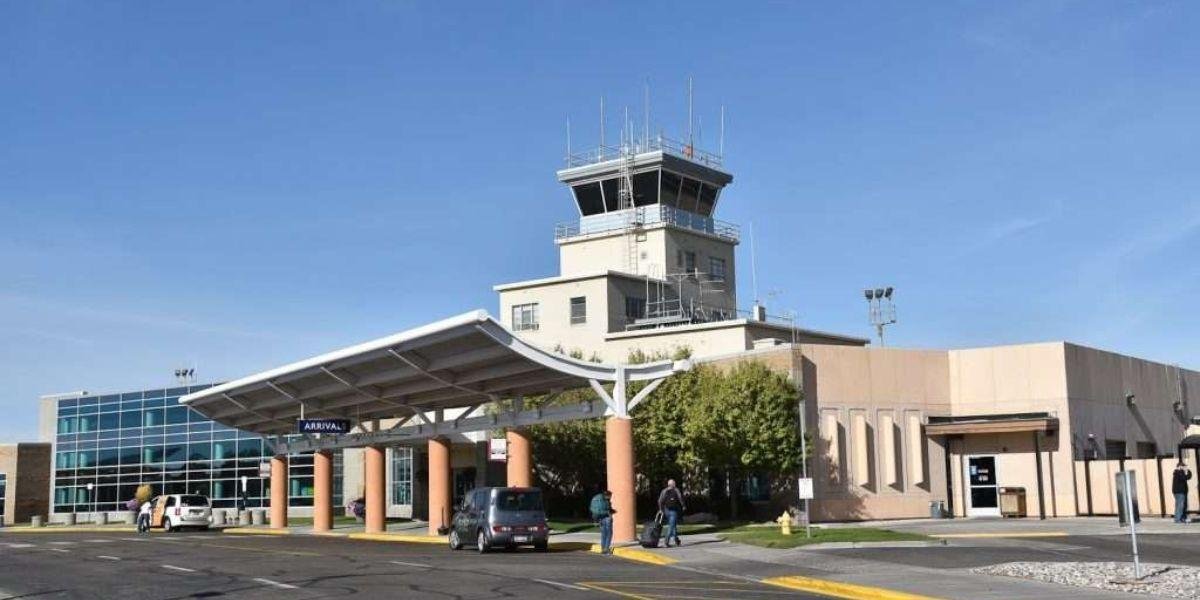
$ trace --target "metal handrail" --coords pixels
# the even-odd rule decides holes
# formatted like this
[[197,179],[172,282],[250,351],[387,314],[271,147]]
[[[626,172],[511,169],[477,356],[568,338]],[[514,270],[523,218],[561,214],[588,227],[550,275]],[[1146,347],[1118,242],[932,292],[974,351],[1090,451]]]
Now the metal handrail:
[[735,243],[740,240],[740,228],[736,225],[663,204],[662,203],[583,217],[576,221],[555,224],[555,241],[575,236],[624,230],[635,227],[665,224],[710,234]]
[[722,167],[723,156],[697,148],[692,144],[661,136],[645,141],[637,141],[619,146],[600,145],[594,148],[579,152],[571,153],[566,156],[566,168],[590,165],[623,158],[631,154],[660,151],[664,152],[711,167]]

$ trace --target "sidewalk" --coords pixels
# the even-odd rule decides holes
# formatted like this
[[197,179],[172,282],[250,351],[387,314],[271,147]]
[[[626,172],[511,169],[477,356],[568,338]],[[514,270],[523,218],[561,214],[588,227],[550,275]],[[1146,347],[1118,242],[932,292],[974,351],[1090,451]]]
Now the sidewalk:
[[[1005,577],[975,574],[963,569],[922,567],[848,557],[835,552],[803,549],[777,550],[696,538],[701,536],[688,536],[680,548],[661,548],[651,551],[676,560],[672,567],[692,570],[728,577],[758,580],[798,576],[880,589],[878,597],[884,597],[891,591],[941,599],[967,598],[974,600],[1055,600],[1068,596],[1104,600],[1129,599],[1128,594],[1050,584]],[[1140,595],[1137,597],[1151,599],[1155,596]],[[849,597],[873,597],[867,595]]]
[[[976,537],[1048,537],[1129,535],[1129,529],[1118,524],[1117,517],[1069,517],[1040,519],[1032,518],[1016,519],[996,518],[884,520],[825,525],[829,527],[869,527],[889,529],[950,539]],[[1174,523],[1172,519],[1144,515],[1137,525],[1137,533],[1142,534],[1200,534],[1200,522],[1181,524]]]

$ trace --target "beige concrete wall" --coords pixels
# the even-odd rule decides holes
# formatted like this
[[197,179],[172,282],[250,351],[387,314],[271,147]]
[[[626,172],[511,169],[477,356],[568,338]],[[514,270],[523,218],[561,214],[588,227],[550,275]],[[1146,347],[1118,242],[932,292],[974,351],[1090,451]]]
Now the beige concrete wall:
[[0,445],[0,472],[6,475],[6,494],[4,500],[4,525],[14,525],[15,510],[17,467],[17,445],[13,444]]
[[[1134,471],[1140,512],[1144,516],[1174,515],[1174,498],[1171,492],[1172,475],[1176,462],[1174,458],[1165,458],[1160,461],[1153,459],[1133,459],[1124,461],[1125,469]],[[1117,460],[1100,460],[1084,461],[1075,461],[1078,514],[1083,515],[1089,514],[1087,487],[1090,482],[1091,489],[1091,515],[1113,515],[1117,513],[1115,476],[1121,468],[1121,462]],[[1184,460],[1193,473],[1193,478],[1188,485],[1188,510],[1195,512],[1199,505],[1195,478],[1198,473],[1194,457],[1188,452]],[[1085,470],[1090,470],[1090,478],[1085,474]],[[1161,468],[1161,496],[1159,473]]]
[[802,344],[802,381],[809,412],[809,423],[815,423],[817,432],[813,466],[817,498],[813,508],[815,520],[852,520],[868,518],[913,518],[929,515],[929,501],[946,499],[942,447],[924,435],[922,425],[929,415],[949,412],[948,365],[946,352]]
[[[706,306],[722,308],[728,310],[737,310],[736,293],[735,246],[731,243],[684,231],[669,230],[665,240],[665,259],[667,263],[666,273],[679,273],[684,271],[684,265],[679,263],[678,251],[692,252],[696,253],[696,267],[700,273],[709,273],[709,257],[724,259],[726,267],[726,280],[719,292],[706,289],[703,299]],[[695,286],[685,286],[683,297],[687,298],[699,295]]]
[[[1095,458],[1115,458],[1103,456],[1105,439],[1126,441],[1126,456],[1136,457],[1137,442],[1153,442],[1159,454],[1172,454],[1186,427],[1189,418],[1200,413],[1200,373],[1172,366],[1072,344],[1065,344],[1067,380],[1072,418],[1072,433],[1079,459],[1092,450]],[[1134,393],[1136,402],[1131,406],[1125,400],[1126,393]],[[1177,401],[1183,409],[1177,412],[1174,405]]]
[[[662,275],[672,270],[667,263],[666,240],[666,230],[662,227],[646,230],[638,234],[600,234],[559,244],[560,254],[560,274],[564,276],[584,274],[610,270],[640,274]],[[631,239],[637,263],[636,271],[631,270],[629,263]]]
[[[606,335],[609,326],[610,296],[607,276],[598,276],[594,278],[500,292],[500,320],[507,327],[512,328],[512,306],[535,302],[539,304],[539,329],[516,332],[523,339],[549,351],[561,346],[564,353],[568,354],[573,350],[581,350],[585,359],[589,359],[593,352],[604,348]],[[570,321],[570,298],[579,296],[587,297],[587,323],[573,325]],[[623,300],[620,308],[623,313]]]
[[[1039,517],[1039,498],[1033,436],[1031,432],[1013,433],[965,436],[952,442],[950,446],[954,495],[954,515],[965,516],[969,493],[962,486],[969,455],[995,455],[997,483],[1001,487],[1020,487],[1025,488],[1027,517]],[[1059,433],[1041,437],[1042,463],[1042,490],[1045,500],[1044,509],[1046,517],[1075,516],[1073,468],[1069,454],[1057,450]]]
[[604,358],[609,361],[624,360],[634,349],[639,349],[648,354],[662,353],[670,355],[678,348],[685,347],[690,348],[694,357],[716,356],[745,351],[750,348],[744,326],[734,324],[679,331],[680,327],[655,330],[648,330],[633,337],[617,337],[609,336],[605,345]]
[[[951,412],[955,416],[1046,412],[1059,419],[1060,433],[1043,439],[1043,476],[1047,515],[1074,515],[1075,500],[1073,486],[1062,484],[1061,478],[1073,474],[1070,439],[1071,415],[1067,399],[1066,357],[1063,342],[1053,342],[949,351]],[[956,495],[955,510],[960,515],[964,509],[961,482],[962,452],[978,454],[999,453],[997,471],[999,486],[1026,487],[1030,514],[1036,514],[1036,473],[1031,434],[1023,433],[1003,436],[966,436],[961,446],[952,446]],[[1051,492],[1051,474],[1055,489]]]

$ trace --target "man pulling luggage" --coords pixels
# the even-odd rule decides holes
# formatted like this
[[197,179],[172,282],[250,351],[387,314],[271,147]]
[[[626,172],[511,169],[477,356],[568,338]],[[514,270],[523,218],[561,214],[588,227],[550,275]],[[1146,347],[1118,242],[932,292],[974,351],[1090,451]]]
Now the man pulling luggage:
[[685,509],[682,493],[677,487],[674,478],[667,481],[667,487],[662,490],[658,499],[659,511],[665,515],[667,523],[667,531],[665,545],[669,547],[673,539],[676,546],[682,545],[678,534],[677,526],[680,516]]

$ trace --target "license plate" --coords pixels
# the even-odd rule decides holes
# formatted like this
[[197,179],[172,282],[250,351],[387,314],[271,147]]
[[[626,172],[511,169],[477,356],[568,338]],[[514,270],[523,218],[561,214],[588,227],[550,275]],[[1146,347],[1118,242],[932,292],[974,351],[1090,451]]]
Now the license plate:
[[528,542],[530,541],[530,536],[524,535],[517,535],[513,537],[513,541],[517,543]]
[[192,515],[198,515],[202,514],[203,511],[201,510],[192,510],[188,512]]

